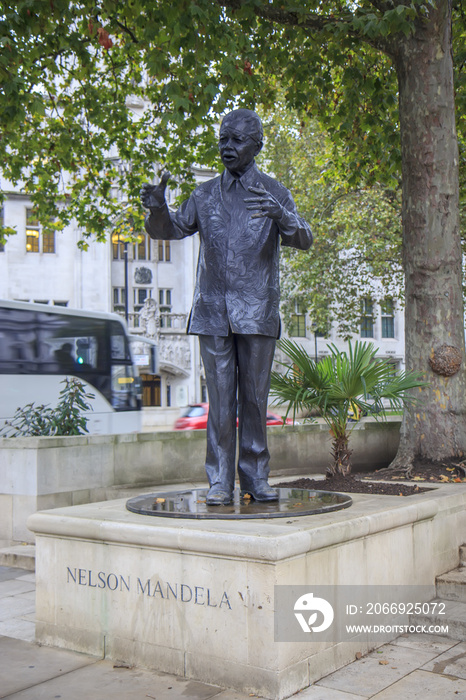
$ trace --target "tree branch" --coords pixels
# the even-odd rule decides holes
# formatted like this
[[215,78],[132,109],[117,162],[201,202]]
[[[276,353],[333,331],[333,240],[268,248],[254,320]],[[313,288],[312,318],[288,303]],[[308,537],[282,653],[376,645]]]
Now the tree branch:
[[138,44],[139,44],[139,41],[134,34],[126,25],[119,21],[116,17],[112,17],[112,19],[115,23],[123,32],[127,33],[133,43]]
[[[266,5],[254,6],[254,11],[257,16],[263,19],[284,25],[304,27],[321,31],[329,24],[338,22],[343,22],[347,23],[349,18],[353,17],[352,13],[346,18],[338,18],[333,15],[314,15],[310,13],[301,13],[294,11]],[[216,0],[220,6],[233,10],[241,9],[243,5],[247,4],[248,0]]]
[[370,0],[371,5],[376,9],[383,13],[387,11],[391,10],[399,3],[395,3],[390,0],[385,1],[383,0]]
[[[259,6],[255,5],[253,10],[256,16],[262,19],[282,25],[298,27],[321,32],[328,30],[329,26],[337,27],[337,25],[346,25],[346,33],[348,37],[361,41],[391,56],[390,43],[381,36],[376,40],[370,38],[358,30],[353,29],[350,25],[355,16],[350,12],[345,16],[326,15],[307,13],[300,13],[295,11],[264,5]],[[216,0],[221,7],[233,10],[238,10],[249,1],[247,0]],[[374,7],[381,10],[385,5],[389,6],[381,0],[371,0]]]

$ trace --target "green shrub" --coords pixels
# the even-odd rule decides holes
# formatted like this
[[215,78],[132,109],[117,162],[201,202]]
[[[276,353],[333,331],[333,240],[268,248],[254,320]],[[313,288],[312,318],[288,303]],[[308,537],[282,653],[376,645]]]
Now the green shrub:
[[58,405],[53,409],[48,405],[37,405],[30,403],[22,408],[18,408],[11,421],[6,421],[1,433],[6,437],[35,436],[52,436],[81,435],[88,432],[87,425],[88,419],[84,413],[93,409],[88,400],[95,399],[94,394],[86,393],[83,383],[74,377],[66,377],[61,383],[66,385],[60,392]]

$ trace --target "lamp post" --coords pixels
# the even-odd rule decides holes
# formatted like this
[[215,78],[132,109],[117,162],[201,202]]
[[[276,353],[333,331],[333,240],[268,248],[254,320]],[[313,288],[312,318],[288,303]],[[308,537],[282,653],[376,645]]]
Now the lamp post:
[[318,330],[317,325],[314,321],[312,324],[311,322],[311,330],[312,330],[314,334],[315,348],[315,363],[319,362],[318,361],[317,339]]
[[[129,321],[129,254],[128,237],[131,236],[134,229],[134,219],[127,211],[128,207],[128,203],[123,203],[122,212],[114,219],[114,232],[112,236],[112,241],[117,247],[117,255],[113,257],[120,260],[122,243],[123,245],[124,277],[124,310],[125,320],[128,325]],[[128,226],[125,227],[125,219],[127,216]]]
[[[126,239],[121,237],[121,229],[118,232],[118,246],[123,241],[124,249],[123,253],[124,257],[124,290],[125,298],[124,307],[125,319],[127,326],[129,321],[129,312],[128,295],[129,291],[128,272],[128,246],[127,235]],[[121,176],[125,177],[131,170],[131,163],[123,160],[118,160],[116,165]],[[127,200],[122,198],[121,203],[122,207],[121,214],[116,219],[115,223],[120,224],[125,219],[129,205]],[[134,223],[132,215],[129,216],[130,232],[133,232]]]
[[128,295],[129,291],[128,286],[128,243],[125,239],[124,244],[124,279],[125,301],[124,307],[125,309],[125,321],[128,326],[128,320],[129,316],[128,309]]

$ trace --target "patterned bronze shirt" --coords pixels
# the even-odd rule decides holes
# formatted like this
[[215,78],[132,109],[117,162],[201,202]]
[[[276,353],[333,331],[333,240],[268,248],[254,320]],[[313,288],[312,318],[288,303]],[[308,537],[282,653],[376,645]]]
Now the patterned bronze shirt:
[[[234,333],[255,334],[278,337],[280,332],[279,305],[280,296],[279,281],[279,244],[305,250],[312,245],[312,234],[308,225],[298,214],[290,192],[278,182],[260,171],[254,165],[238,180],[227,170],[220,176],[198,186],[176,213],[171,213],[166,205],[158,209],[152,209],[146,218],[145,227],[151,238],[168,240],[181,239],[198,232],[200,236],[200,247],[193,303],[188,325],[188,334],[227,336],[231,328]],[[253,218],[244,201],[251,193],[247,190],[250,186],[264,188],[272,194],[284,208],[280,221],[274,221],[271,217]]]

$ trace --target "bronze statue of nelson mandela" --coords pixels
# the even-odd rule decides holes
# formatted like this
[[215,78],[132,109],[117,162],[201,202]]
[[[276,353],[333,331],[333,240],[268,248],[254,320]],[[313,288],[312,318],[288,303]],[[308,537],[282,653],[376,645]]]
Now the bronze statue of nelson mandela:
[[210,486],[206,500],[210,506],[231,503],[234,488],[237,414],[239,443],[238,470],[241,494],[249,493],[256,501],[275,501],[279,494],[268,484],[269,462],[266,428],[267,403],[275,344],[280,332],[279,305],[279,247],[283,245],[305,250],[313,244],[309,225],[298,215],[290,192],[277,181],[257,169],[255,158],[262,148],[263,134],[261,120],[255,112],[238,108],[225,116],[220,127],[219,150],[225,170],[221,175],[199,185],[176,213],[169,212],[164,194],[169,174],[165,172],[158,186],[145,185],[141,192],[142,204],[150,210],[145,222],[146,231],[152,239],[173,240],[200,233],[200,248],[192,309],[189,318],[187,332],[198,335],[210,403],[207,430],[206,470]]

